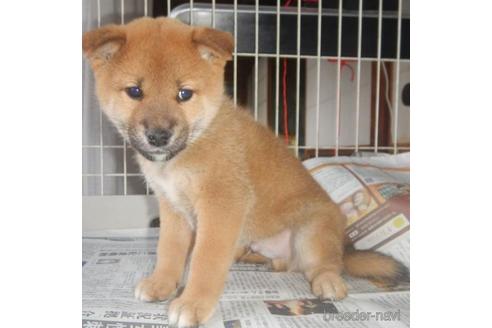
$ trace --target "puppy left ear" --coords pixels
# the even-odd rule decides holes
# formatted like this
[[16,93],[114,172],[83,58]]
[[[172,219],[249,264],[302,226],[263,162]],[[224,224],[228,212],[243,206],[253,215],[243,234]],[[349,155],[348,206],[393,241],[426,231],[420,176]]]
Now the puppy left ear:
[[212,61],[218,60],[227,61],[232,59],[232,53],[234,49],[234,40],[231,34],[229,33],[206,27],[196,27],[193,31],[192,40],[197,46],[199,51],[203,58]]

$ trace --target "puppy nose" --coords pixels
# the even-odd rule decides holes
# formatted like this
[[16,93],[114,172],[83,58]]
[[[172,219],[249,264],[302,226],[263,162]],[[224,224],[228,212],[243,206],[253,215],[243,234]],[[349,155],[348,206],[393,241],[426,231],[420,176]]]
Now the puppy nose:
[[166,145],[172,135],[171,131],[167,129],[150,129],[145,132],[146,137],[150,145],[154,146],[159,147]]

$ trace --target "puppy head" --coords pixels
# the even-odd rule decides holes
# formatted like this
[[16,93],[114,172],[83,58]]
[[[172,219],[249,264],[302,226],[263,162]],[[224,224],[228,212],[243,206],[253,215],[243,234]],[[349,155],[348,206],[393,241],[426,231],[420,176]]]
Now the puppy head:
[[110,25],[85,33],[83,37],[83,50],[93,69],[96,81],[96,90],[101,107],[123,136],[138,152],[151,161],[169,160],[182,150],[202,133],[214,117],[223,99],[224,67],[226,62],[232,58],[233,40],[230,34],[205,27],[191,27],[172,19],[164,18],[140,18],[126,25]]

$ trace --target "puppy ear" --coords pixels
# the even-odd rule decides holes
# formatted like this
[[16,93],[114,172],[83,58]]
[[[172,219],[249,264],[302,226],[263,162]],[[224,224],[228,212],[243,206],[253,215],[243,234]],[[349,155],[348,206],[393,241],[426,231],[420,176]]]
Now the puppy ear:
[[194,28],[192,37],[193,41],[197,46],[203,58],[212,61],[218,60],[227,61],[232,59],[232,53],[234,49],[234,40],[231,34],[229,33],[206,27],[197,27]]
[[108,62],[118,51],[122,47],[126,41],[126,34],[123,27],[118,25],[109,25],[87,32],[83,36],[83,41],[82,43],[84,55],[90,60],[93,65]]

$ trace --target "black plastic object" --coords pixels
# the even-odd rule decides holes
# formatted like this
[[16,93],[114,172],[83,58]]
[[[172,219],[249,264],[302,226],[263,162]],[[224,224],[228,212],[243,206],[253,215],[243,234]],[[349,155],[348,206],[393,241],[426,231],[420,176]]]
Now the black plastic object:
[[404,87],[402,91],[402,96],[401,94],[403,104],[406,106],[410,106],[410,83],[407,83]]
[[[258,18],[258,53],[276,54],[277,7],[273,6],[260,6]],[[255,53],[255,6],[239,5],[237,13],[237,50],[241,53]],[[279,51],[280,55],[297,55],[297,7],[291,8],[281,8],[280,15],[280,38]],[[301,38],[300,55],[317,55],[318,10],[313,8],[301,8]],[[321,56],[338,56],[338,11],[331,9],[322,9]],[[363,11],[362,28],[361,57],[366,58],[377,58],[378,34],[378,11]],[[342,36],[341,53],[342,57],[357,57],[358,45],[358,11],[344,10],[342,16]],[[397,42],[398,20],[397,12],[384,11],[382,17],[381,52],[381,58],[394,59],[397,54]],[[217,5],[215,11],[215,27],[234,34],[234,5]],[[212,14],[210,5],[204,4],[195,4],[193,8],[193,25],[211,26]],[[400,59],[410,59],[410,21],[408,17],[402,17]],[[172,9],[171,16],[176,18],[186,23],[190,23],[190,7],[187,3]]]

